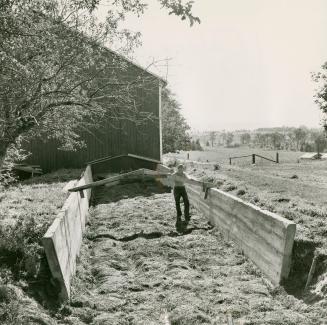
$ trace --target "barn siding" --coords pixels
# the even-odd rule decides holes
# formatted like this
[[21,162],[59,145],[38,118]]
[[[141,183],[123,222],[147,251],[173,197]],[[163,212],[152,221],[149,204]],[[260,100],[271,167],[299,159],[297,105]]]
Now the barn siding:
[[[27,163],[40,165],[43,170],[47,172],[61,168],[79,168],[85,166],[86,162],[109,155],[118,155],[130,153],[159,160],[161,159],[159,108],[160,102],[159,94],[160,81],[149,74],[152,79],[151,83],[146,83],[146,89],[138,89],[137,94],[137,104],[142,111],[149,112],[153,114],[155,118],[153,121],[148,121],[143,125],[138,127],[130,121],[119,121],[114,123],[108,120],[103,122],[90,132],[94,133],[85,132],[81,133],[81,138],[86,142],[86,147],[70,152],[59,150],[60,145],[58,141],[52,140],[33,139],[24,146],[31,154],[26,161]],[[148,73],[136,66],[130,64],[128,70],[128,79],[134,78],[139,75]],[[118,127],[112,127],[113,123]]]

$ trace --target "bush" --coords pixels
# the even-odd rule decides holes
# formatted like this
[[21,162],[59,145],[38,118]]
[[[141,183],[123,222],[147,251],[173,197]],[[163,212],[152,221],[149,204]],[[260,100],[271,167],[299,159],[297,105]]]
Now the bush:
[[243,189],[239,189],[236,194],[239,196],[242,196],[246,194],[246,191]]
[[5,263],[14,268],[16,275],[23,273],[30,277],[36,277],[38,274],[40,266],[40,262],[44,252],[41,243],[41,239],[45,233],[50,224],[48,221],[42,224],[37,224],[34,218],[28,218],[27,220],[22,217],[12,226],[0,227],[0,252],[4,259]]
[[224,191],[229,192],[237,189],[237,186],[231,183],[228,183],[226,184],[222,187],[223,192]]

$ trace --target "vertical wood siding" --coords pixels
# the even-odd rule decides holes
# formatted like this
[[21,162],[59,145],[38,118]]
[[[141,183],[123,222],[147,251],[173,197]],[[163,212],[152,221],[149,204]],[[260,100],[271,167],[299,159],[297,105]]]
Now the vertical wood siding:
[[58,150],[59,142],[54,140],[50,140],[34,139],[25,145],[25,149],[31,153],[26,162],[40,165],[45,172],[62,168],[79,168],[85,166],[86,162],[109,155],[118,155],[130,153],[160,160],[160,138],[159,115],[159,98],[158,94],[160,81],[138,67],[129,64],[129,80],[141,74],[147,74],[152,77],[151,83],[146,85],[145,89],[138,88],[137,92],[136,101],[141,111],[152,113],[155,118],[138,127],[132,121],[122,120],[113,122],[108,120],[102,122],[93,129],[92,133],[86,132],[81,133],[81,138],[86,142],[86,147],[73,152]]

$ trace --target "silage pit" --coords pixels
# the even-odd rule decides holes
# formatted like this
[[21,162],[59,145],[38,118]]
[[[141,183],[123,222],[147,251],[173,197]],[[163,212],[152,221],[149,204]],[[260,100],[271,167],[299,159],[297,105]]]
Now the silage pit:
[[175,230],[175,209],[172,194],[154,184],[129,184],[116,186],[112,188],[98,188],[95,193],[95,205],[91,213],[90,224],[87,231],[87,250],[81,253],[90,257],[86,260],[81,259],[78,268],[84,272],[89,269],[87,278],[78,271],[77,276],[81,276],[80,283],[74,288],[73,301],[83,301],[83,304],[75,304],[72,315],[84,322],[85,314],[93,314],[89,324],[164,324],[163,317],[168,313],[171,324],[209,324],[226,319],[226,314],[231,314],[234,319],[245,324],[257,324],[264,319],[288,320],[289,307],[283,308],[283,299],[273,297],[257,268],[247,260],[232,242],[225,241],[218,229],[208,226],[206,218],[192,208],[191,213],[192,217],[188,232],[180,237]]

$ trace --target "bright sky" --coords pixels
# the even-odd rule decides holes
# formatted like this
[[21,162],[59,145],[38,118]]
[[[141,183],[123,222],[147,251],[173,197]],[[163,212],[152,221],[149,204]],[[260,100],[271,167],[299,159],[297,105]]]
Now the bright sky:
[[[143,46],[136,50],[134,60],[146,67],[154,60],[161,60],[169,58],[168,78],[169,86],[176,95],[183,108],[183,113],[191,127],[197,130],[250,129],[261,127],[288,126],[306,125],[310,127],[319,127],[320,113],[313,100],[314,88],[310,72],[319,70],[320,66],[327,60],[327,0],[195,0],[194,13],[202,19],[201,24],[190,28],[188,23],[168,13],[159,6],[155,0],[150,0],[149,10],[140,18],[129,17],[127,23],[128,28],[142,33]],[[165,77],[167,72],[165,67],[151,69]]]

